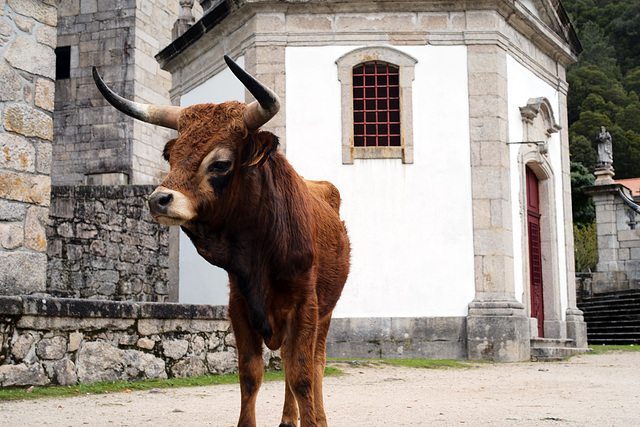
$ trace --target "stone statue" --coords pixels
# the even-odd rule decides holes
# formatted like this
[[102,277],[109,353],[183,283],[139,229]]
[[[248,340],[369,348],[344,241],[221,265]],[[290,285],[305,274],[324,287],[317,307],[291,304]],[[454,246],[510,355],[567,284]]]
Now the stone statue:
[[598,144],[598,158],[597,169],[612,169],[613,156],[612,151],[612,139],[610,133],[606,131],[606,127],[602,126],[601,131],[596,137],[596,141]]

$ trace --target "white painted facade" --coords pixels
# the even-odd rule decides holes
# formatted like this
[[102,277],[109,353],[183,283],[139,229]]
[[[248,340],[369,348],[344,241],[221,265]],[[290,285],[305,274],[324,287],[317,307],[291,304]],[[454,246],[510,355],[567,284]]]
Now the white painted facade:
[[[342,297],[334,313],[334,317],[391,317],[464,316],[475,292],[474,280],[469,150],[466,48],[462,46],[430,46],[402,47],[402,51],[418,59],[413,87],[414,141],[414,164],[404,164],[398,159],[357,159],[353,165],[342,165],[341,131],[340,90],[335,59],[360,46],[326,46],[321,47],[289,47],[286,51],[287,100],[286,117],[286,155],[296,170],[305,178],[331,181],[340,189],[343,202],[341,214],[347,225],[352,245],[352,269]],[[226,304],[228,300],[227,277],[223,271],[206,263],[197,253],[186,235],[181,232],[180,251],[180,303]],[[181,97],[181,107],[206,102],[223,102],[231,99],[244,100],[244,89],[226,69]]]
[[[334,313],[334,317],[425,317],[465,316],[475,295],[472,210],[466,53],[466,46],[404,46],[395,48],[417,59],[413,84],[414,164],[403,164],[400,159],[356,159],[353,165],[342,164],[341,135],[340,84],[337,77],[336,59],[362,46],[323,46],[319,47],[286,47],[286,106],[287,140],[286,154],[293,166],[305,178],[331,181],[340,189],[343,201],[341,213],[347,225],[352,244],[352,269],[342,297]],[[224,271],[207,263],[197,253],[186,235],[180,234],[180,303],[226,304],[228,299],[228,278]],[[519,108],[535,97],[547,97],[558,116],[558,91],[513,58],[508,56],[509,142],[522,141],[524,130]],[[517,300],[523,302],[528,279],[524,272],[526,236],[518,232],[525,227],[526,212],[518,201],[522,199],[521,176],[522,170],[518,164],[519,145],[513,144],[510,149],[515,293]],[[244,101],[245,90],[227,68],[182,96],[180,106],[209,102]],[[556,133],[549,138],[549,162],[555,171],[561,171],[560,135]],[[562,182],[557,178],[554,182],[558,231],[564,225]],[[559,231],[557,243],[559,270],[566,271],[564,233]],[[567,308],[566,275],[560,275],[562,314]],[[237,62],[244,65],[243,56]]]
[[[199,255],[190,240],[184,232],[180,231],[179,274],[179,299],[181,303],[224,305],[228,304],[228,274],[220,268],[210,264]],[[200,85],[181,96],[179,105],[183,107],[205,103],[220,103],[230,100],[236,100],[244,102],[245,94],[245,89],[229,69],[225,68],[224,70]],[[244,58],[240,57],[236,62],[244,68]]]
[[360,46],[286,47],[287,125],[287,158],[304,178],[329,180],[339,188],[343,200],[341,215],[346,222],[352,244],[352,268],[341,299],[334,313],[334,317],[393,317],[464,316],[475,292],[474,281],[469,148],[466,48],[462,46],[404,46],[395,48],[417,59],[413,84],[414,164],[403,164],[400,159],[356,159],[353,165],[342,165],[341,142],[341,92],[335,60]]
[[[181,98],[181,105],[244,99],[244,89],[224,70],[223,53],[241,60],[252,74],[283,97],[283,109],[266,127],[282,138],[285,155],[304,178],[332,181],[342,195],[341,217],[345,220],[352,245],[351,272],[334,314],[329,350],[335,355],[404,355],[408,357],[483,358],[506,361],[525,360],[532,354],[533,338],[540,336],[531,308],[525,171],[528,163],[540,181],[542,215],[540,220],[543,287],[544,337],[561,340],[572,338],[577,349],[586,346],[586,326],[575,304],[568,162],[568,133],[565,125],[567,88],[565,71],[579,53],[580,45],[561,4],[543,0],[524,0],[516,2],[399,2],[377,0],[358,12],[347,2],[306,1],[287,3],[260,0],[235,2],[229,16],[202,33],[190,33],[189,44],[182,40],[157,55],[174,78],[173,99]],[[404,148],[385,150],[361,150],[351,145],[350,70],[359,63],[377,59],[393,63],[400,68],[402,120]],[[198,256],[186,241],[181,244],[181,301],[226,304],[227,279],[188,262]],[[544,139],[548,150],[541,145],[517,142]],[[405,349],[398,336],[409,340]]]

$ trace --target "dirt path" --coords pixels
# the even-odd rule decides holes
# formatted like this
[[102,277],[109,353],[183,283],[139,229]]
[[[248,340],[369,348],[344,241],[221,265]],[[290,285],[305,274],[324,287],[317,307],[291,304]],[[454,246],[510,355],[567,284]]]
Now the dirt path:
[[[331,426],[619,426],[640,425],[640,351],[615,354],[578,356],[564,362],[542,363],[486,364],[470,369],[433,370],[395,367],[340,366],[348,375],[325,378],[325,405]],[[237,385],[230,385],[77,397],[66,399],[41,399],[34,401],[0,402],[0,426],[26,426],[43,425],[66,426],[232,426],[236,422],[239,408],[239,390]],[[282,382],[264,383],[259,396],[257,413],[259,426],[278,426],[284,387]]]

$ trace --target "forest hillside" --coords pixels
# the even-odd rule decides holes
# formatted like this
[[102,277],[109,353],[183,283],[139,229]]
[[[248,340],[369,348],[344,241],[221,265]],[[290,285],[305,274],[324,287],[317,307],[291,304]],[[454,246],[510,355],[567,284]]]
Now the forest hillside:
[[577,63],[569,68],[567,78],[569,85],[568,111],[570,148],[572,167],[572,184],[574,191],[574,223],[580,227],[591,224],[594,218],[593,206],[589,199],[580,193],[579,187],[593,183],[593,173],[597,159],[595,137],[604,125],[612,136],[615,179],[640,177],[640,0],[564,0],[563,4],[577,32],[583,48]]

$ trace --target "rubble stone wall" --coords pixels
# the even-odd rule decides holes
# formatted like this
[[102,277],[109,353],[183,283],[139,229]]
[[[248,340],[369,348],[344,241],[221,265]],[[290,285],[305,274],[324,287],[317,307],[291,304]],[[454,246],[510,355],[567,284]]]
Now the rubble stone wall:
[[[50,384],[68,385],[106,381],[125,380],[129,381],[151,378],[169,378],[231,373],[237,370],[237,356],[234,339],[224,306],[99,301],[23,296],[19,297],[0,297],[0,387],[40,386]],[[278,362],[277,353],[264,351],[265,367]]]
[[146,197],[154,190],[153,186],[53,186],[49,224],[47,228],[48,242],[47,295],[58,297],[125,301],[178,302],[177,257],[178,230],[155,223],[147,212]]
[[44,291],[46,280],[46,235],[45,230],[50,200],[51,146],[53,134],[53,125],[56,31],[57,13],[55,0],[0,0],[0,250],[0,295],[32,294]]

